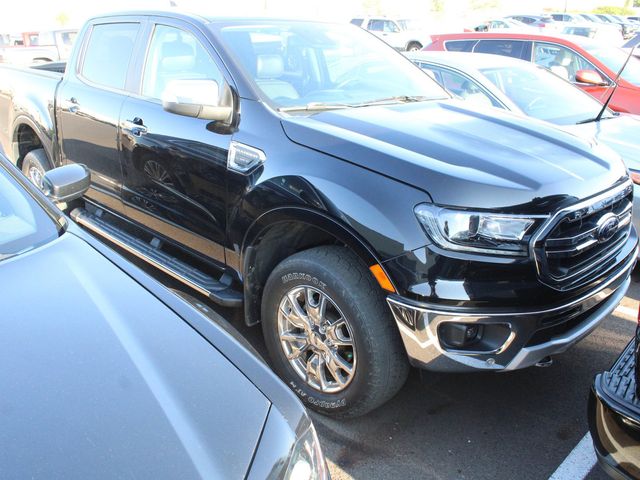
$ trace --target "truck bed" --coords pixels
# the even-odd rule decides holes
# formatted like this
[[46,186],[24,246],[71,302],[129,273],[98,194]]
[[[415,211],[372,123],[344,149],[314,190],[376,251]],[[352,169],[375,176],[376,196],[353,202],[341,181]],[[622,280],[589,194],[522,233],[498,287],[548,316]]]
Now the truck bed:
[[57,85],[61,82],[65,65],[62,61],[32,67],[23,67],[7,65],[0,65],[0,147],[15,163],[17,158],[15,150],[16,144],[14,140],[14,127],[17,117],[28,117],[31,127],[39,136],[41,145],[49,153],[53,151],[53,137],[55,130],[54,108]]

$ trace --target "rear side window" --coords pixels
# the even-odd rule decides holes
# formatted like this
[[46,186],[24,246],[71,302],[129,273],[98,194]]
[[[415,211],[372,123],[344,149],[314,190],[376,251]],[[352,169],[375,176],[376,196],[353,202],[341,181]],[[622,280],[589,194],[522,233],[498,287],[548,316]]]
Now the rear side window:
[[447,51],[468,52],[472,52],[473,48],[477,42],[477,40],[457,40],[453,41],[446,41],[444,45]]
[[361,26],[363,22],[363,18],[354,18],[356,19],[352,19],[350,23],[357,26]]
[[92,29],[90,38],[85,51],[81,72],[83,77],[96,84],[117,89],[124,90],[127,72],[139,26],[139,23],[113,23],[109,24],[95,25]]
[[480,40],[473,51],[477,53],[483,53],[494,54],[516,58],[530,60],[530,42],[523,41],[505,40]]

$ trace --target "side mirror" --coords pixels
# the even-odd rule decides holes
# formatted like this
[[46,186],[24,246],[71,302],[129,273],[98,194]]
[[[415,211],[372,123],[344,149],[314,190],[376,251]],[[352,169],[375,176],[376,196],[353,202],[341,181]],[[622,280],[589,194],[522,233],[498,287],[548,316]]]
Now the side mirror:
[[607,86],[608,84],[597,71],[591,70],[578,70],[575,76],[576,82],[586,84],[598,86]]
[[71,164],[56,168],[45,173],[43,180],[43,191],[47,197],[56,203],[65,203],[83,196],[90,186],[90,172],[88,168],[80,164]]
[[162,102],[164,110],[180,115],[203,119],[218,121],[223,121],[230,124],[233,111],[231,103],[231,95],[223,95],[229,105],[220,104],[220,90],[217,82],[213,80],[173,80],[168,83],[162,95]]

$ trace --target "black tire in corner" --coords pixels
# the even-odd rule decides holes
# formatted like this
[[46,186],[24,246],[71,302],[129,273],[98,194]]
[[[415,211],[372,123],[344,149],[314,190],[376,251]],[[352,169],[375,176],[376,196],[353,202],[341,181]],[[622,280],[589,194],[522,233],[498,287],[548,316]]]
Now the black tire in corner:
[[415,42],[410,42],[407,47],[407,51],[419,51],[422,49],[422,45],[418,42],[413,41]]
[[42,182],[46,171],[50,169],[48,158],[44,150],[40,148],[32,150],[26,154],[22,164],[22,171],[27,178],[39,188],[43,189],[44,187]]
[[[383,404],[393,397],[406,381],[409,369],[406,353],[396,326],[381,289],[362,261],[346,248],[338,246],[321,246],[297,253],[283,260],[273,271],[267,281],[262,300],[262,327],[266,345],[275,371],[309,408],[333,417],[353,417],[365,414]],[[307,286],[333,300],[348,323],[351,331],[356,365],[351,379],[342,390],[330,393],[324,392],[310,384],[297,372],[287,358],[279,336],[278,323],[280,306],[288,292]]]

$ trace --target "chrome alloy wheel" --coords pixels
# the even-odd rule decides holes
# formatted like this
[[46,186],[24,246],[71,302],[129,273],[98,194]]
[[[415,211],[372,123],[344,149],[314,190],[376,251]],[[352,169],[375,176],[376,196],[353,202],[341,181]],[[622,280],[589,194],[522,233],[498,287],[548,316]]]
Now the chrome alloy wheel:
[[356,352],[350,325],[336,304],[329,296],[313,287],[302,285],[289,290],[280,301],[278,315],[278,331],[281,347],[293,369],[308,385],[324,393],[336,393],[346,388],[353,379],[356,368]]
[[36,185],[40,190],[44,190],[44,177],[40,169],[32,165],[28,170],[28,177],[34,185]]

